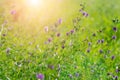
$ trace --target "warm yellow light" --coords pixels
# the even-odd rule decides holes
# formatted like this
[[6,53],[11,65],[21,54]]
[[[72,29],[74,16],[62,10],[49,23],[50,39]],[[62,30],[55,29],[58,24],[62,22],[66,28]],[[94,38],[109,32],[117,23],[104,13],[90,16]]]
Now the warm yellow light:
[[27,4],[32,7],[36,7],[40,6],[41,2],[41,0],[27,0]]

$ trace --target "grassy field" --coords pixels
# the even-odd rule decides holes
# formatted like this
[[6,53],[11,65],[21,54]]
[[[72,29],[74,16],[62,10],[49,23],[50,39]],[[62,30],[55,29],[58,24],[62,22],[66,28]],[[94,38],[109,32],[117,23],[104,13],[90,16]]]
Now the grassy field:
[[120,80],[120,0],[103,0],[105,1],[99,0],[42,0],[40,7],[25,6],[31,4],[24,3],[25,0],[0,0],[0,80]]

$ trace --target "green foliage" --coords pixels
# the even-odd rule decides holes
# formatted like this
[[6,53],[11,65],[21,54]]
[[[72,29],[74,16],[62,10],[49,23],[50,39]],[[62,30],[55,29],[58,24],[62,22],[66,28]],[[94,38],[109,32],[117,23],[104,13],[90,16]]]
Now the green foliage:
[[[0,4],[2,4],[0,8],[0,80],[37,80],[36,75],[40,73],[44,75],[44,80],[120,80],[120,40],[120,36],[119,38],[120,32],[120,0],[110,0],[112,1],[107,0],[101,1],[103,0],[84,0],[86,1],[75,0],[71,1],[67,0],[66,1],[60,0],[64,3],[58,4],[61,7],[59,12],[54,12],[53,17],[47,20],[46,19],[42,21],[39,19],[39,15],[37,18],[32,18],[29,20],[19,19],[21,20],[13,20],[13,16],[10,13],[10,4],[8,5],[4,0],[0,0]],[[45,27],[47,27],[49,31],[45,31]],[[57,6],[57,3],[51,7]],[[62,18],[62,24],[59,22]],[[43,19],[46,16],[42,16]],[[83,16],[83,11],[85,13]],[[10,0],[13,1],[15,0]]]

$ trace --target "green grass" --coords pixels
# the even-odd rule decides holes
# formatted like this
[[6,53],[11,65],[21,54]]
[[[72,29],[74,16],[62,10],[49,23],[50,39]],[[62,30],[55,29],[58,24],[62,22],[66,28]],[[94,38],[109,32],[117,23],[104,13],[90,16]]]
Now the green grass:
[[[36,75],[40,73],[44,75],[44,80],[120,80],[120,71],[117,72],[115,71],[118,69],[120,70],[120,36],[119,38],[120,32],[120,0],[110,0],[112,1],[106,0],[103,1],[99,0],[83,0],[85,1],[79,0],[61,0],[61,3],[57,3],[57,1],[53,0],[53,4],[52,2],[48,9],[48,7],[44,7],[42,12],[38,10],[39,17],[37,13],[32,17],[29,15],[35,14],[34,11],[27,15],[25,14],[23,15],[30,16],[30,18],[22,17],[16,21],[13,20],[13,16],[10,13],[12,1],[15,0],[11,0],[11,3],[6,2],[10,0],[0,0],[0,6],[1,4],[0,11],[0,80],[37,80]],[[87,17],[83,16],[79,10],[84,6],[84,10],[90,15]],[[55,25],[60,17],[62,19],[62,23],[55,27]],[[48,25],[49,31],[45,33],[44,27]],[[66,33],[72,31],[70,30],[74,30],[74,33],[67,36]],[[98,41],[104,39],[104,43],[97,43]],[[60,37],[55,36],[57,33],[61,33]],[[47,39],[52,38],[52,41],[49,43]],[[116,26],[117,31],[112,30]],[[115,35],[117,39],[111,39]],[[45,1],[49,4],[49,0]],[[76,23],[72,22],[76,19]],[[96,36],[92,36],[95,32]],[[7,22],[4,26],[5,20]],[[119,78],[115,79],[115,77],[116,76]],[[77,77],[76,74],[80,74]],[[100,54],[100,49],[102,51]],[[81,3],[83,6],[80,6]],[[46,41],[48,44],[45,44]],[[111,57],[114,56],[114,59]],[[88,52],[86,51],[91,50]],[[107,74],[110,73],[110,75]]]

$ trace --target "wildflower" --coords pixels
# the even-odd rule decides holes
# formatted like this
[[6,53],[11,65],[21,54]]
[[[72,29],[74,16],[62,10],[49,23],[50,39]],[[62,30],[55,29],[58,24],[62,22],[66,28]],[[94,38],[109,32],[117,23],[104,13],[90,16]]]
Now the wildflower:
[[69,32],[67,32],[66,34],[68,37],[69,33]]
[[120,70],[118,69],[116,69],[116,73],[118,73]]
[[101,43],[104,43],[104,39],[103,40],[102,38]]
[[118,76],[114,76],[114,79],[117,80],[118,80]]
[[7,54],[9,54],[11,49],[9,48],[7,48],[6,51]]
[[37,74],[36,77],[41,80],[44,80],[44,75],[40,73],[41,74]]
[[72,35],[74,32],[74,30],[69,31],[71,32]]
[[49,68],[53,70],[54,69],[54,65],[48,65],[48,69]]
[[10,15],[15,15],[16,14],[16,10],[12,10],[10,13],[12,14]]
[[101,40],[99,40],[98,39],[97,44],[101,43]]
[[114,35],[113,34],[112,39],[115,39],[118,38]]
[[45,32],[48,32],[48,26],[47,26],[44,28]]
[[112,56],[111,59],[114,60],[115,56]]
[[57,37],[60,37],[60,33],[57,33]]
[[91,52],[90,51],[90,49],[87,49],[87,53]]
[[88,13],[86,12],[81,13],[84,15],[82,16],[88,17]]
[[90,42],[88,42],[88,44],[90,47],[92,43]]
[[116,27],[115,27],[113,27],[113,31],[115,31],[116,33],[117,29]]
[[52,40],[52,38],[50,38],[49,37],[48,42],[51,42]]
[[75,76],[78,77],[79,77],[79,73],[75,73]]
[[102,53],[103,53],[103,50],[100,49],[99,52]]
[[66,48],[64,47],[66,46],[62,45],[62,49]]
[[62,20],[61,17],[58,21],[59,24],[62,24]]

